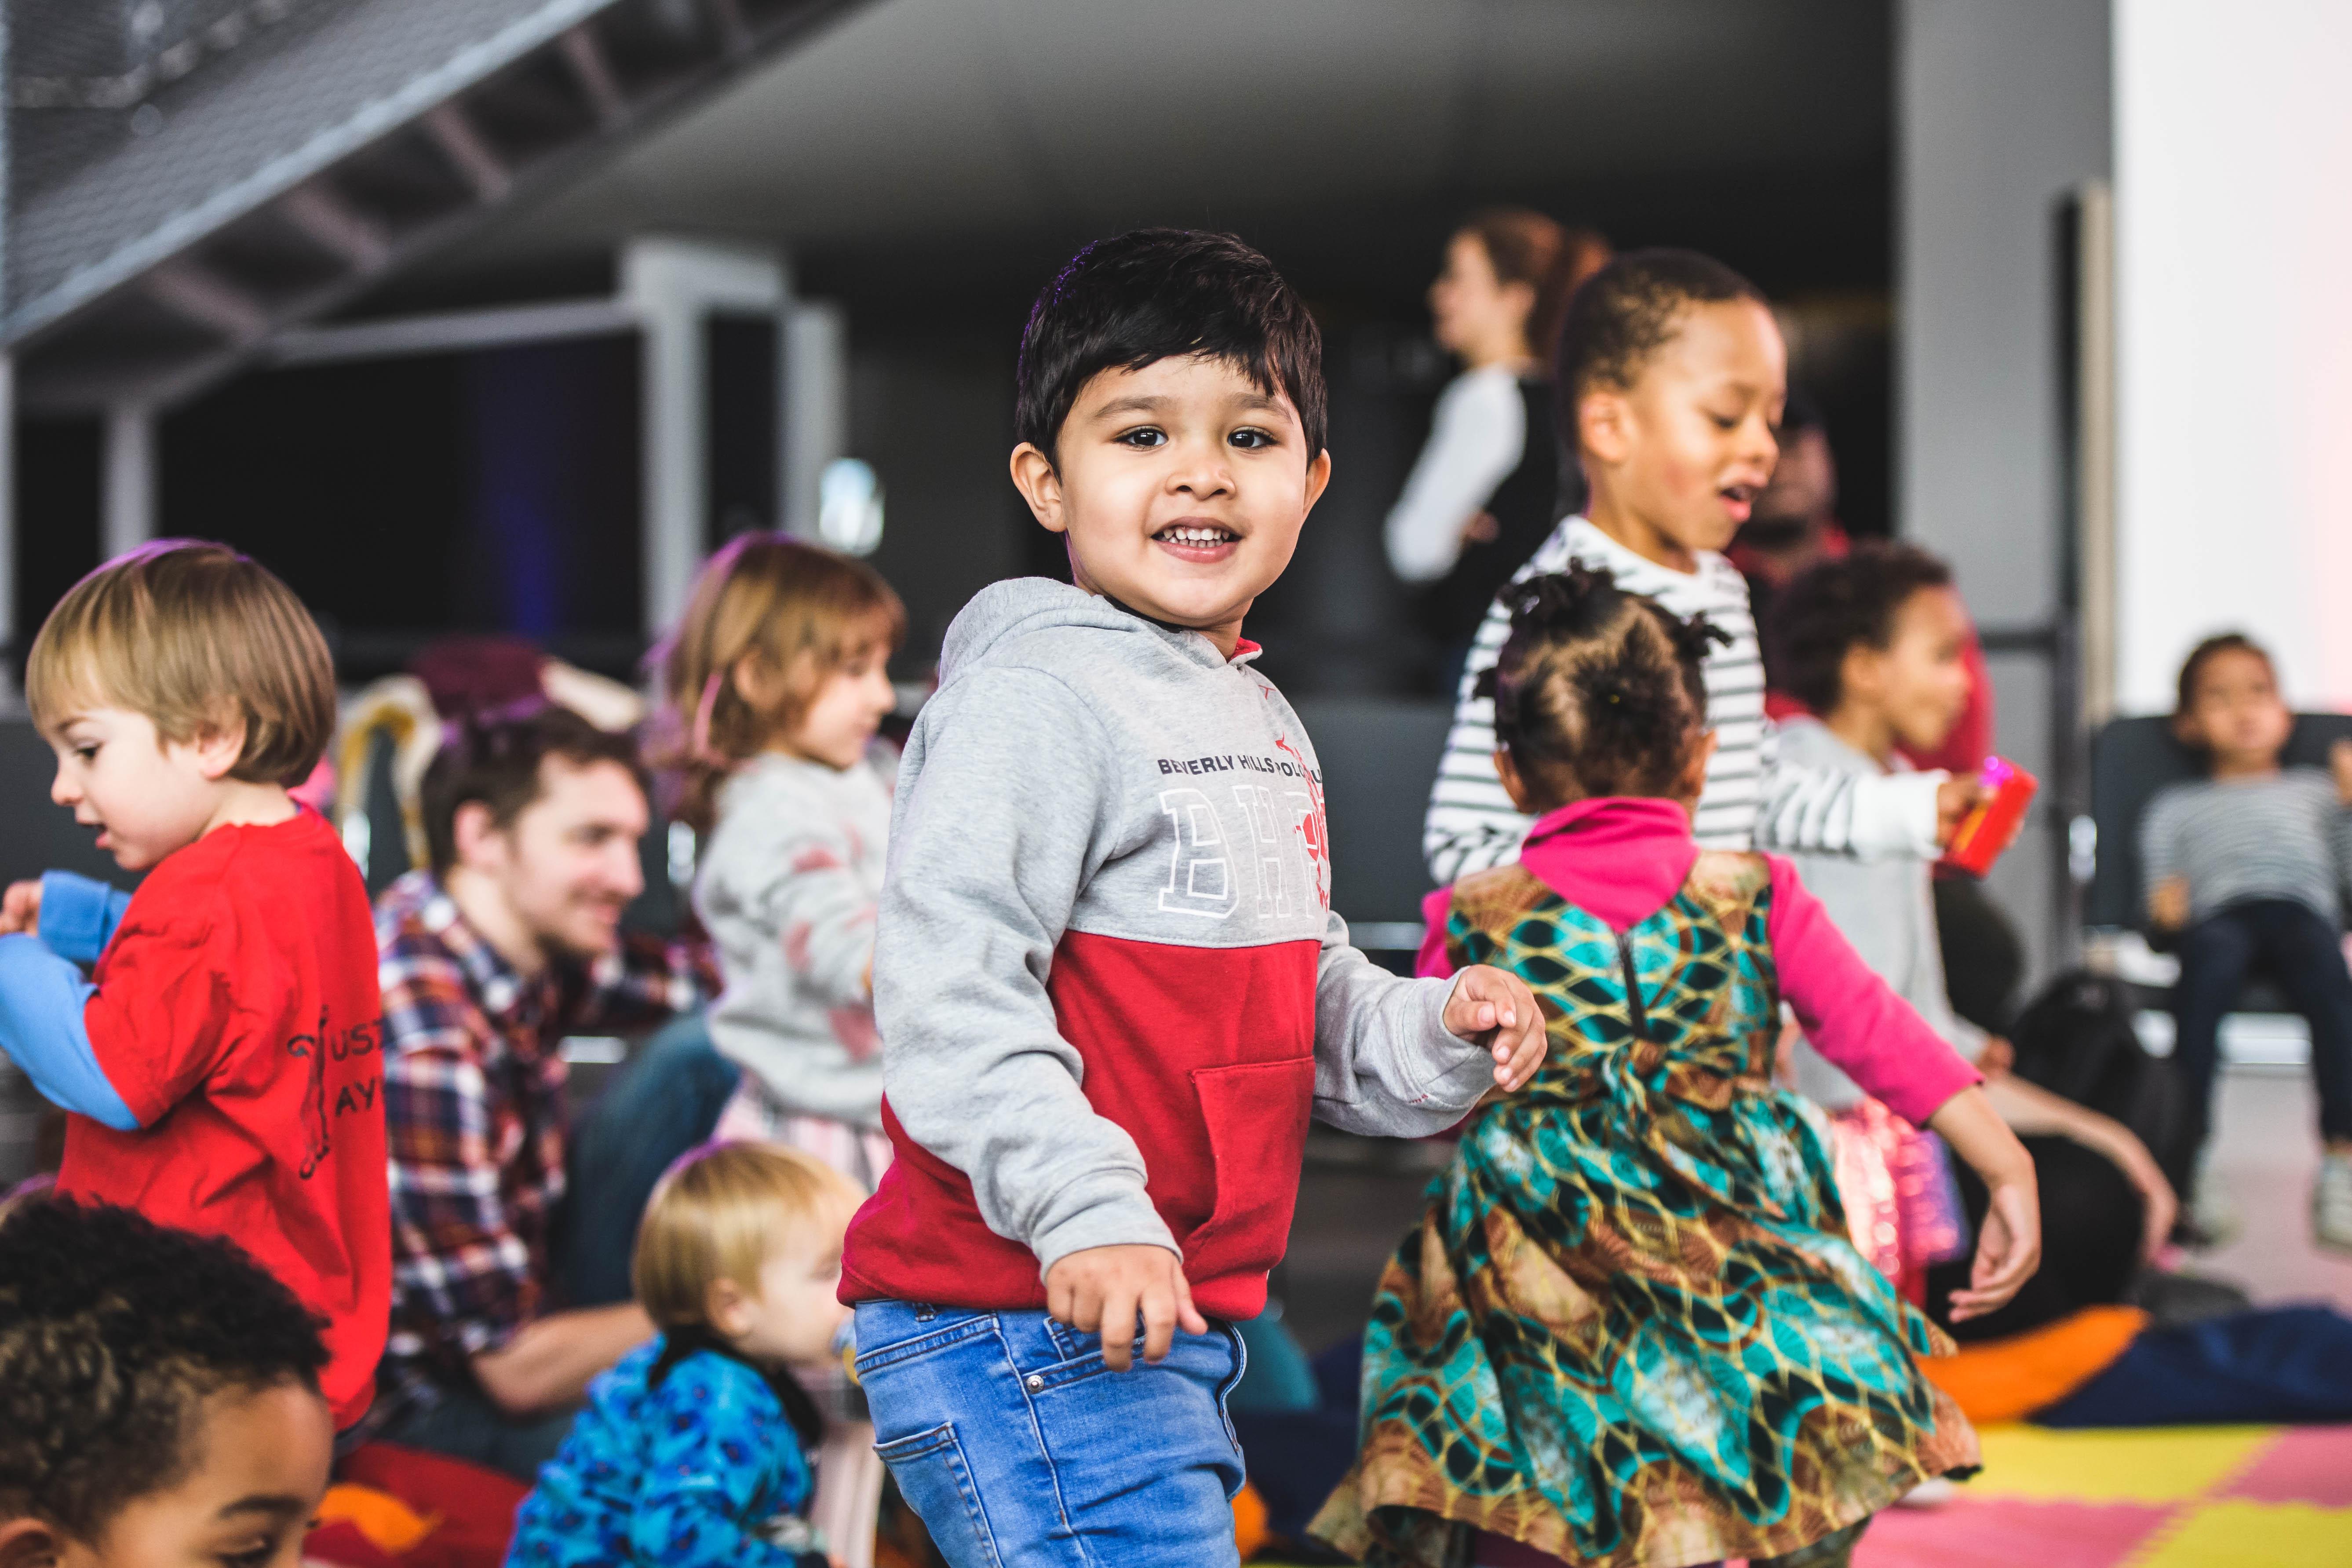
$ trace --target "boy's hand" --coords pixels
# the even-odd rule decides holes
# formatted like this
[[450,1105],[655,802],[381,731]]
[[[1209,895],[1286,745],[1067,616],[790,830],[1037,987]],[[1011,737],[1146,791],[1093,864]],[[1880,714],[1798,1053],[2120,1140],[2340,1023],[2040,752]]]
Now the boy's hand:
[[1948,777],[1937,788],[1936,841],[1939,847],[1948,847],[1958,826],[1971,811],[1990,796],[1990,793],[1977,776]]
[[2329,763],[2341,803],[2352,807],[2352,739],[2339,739],[2330,748]]
[[2000,1078],[2012,1069],[2015,1058],[2014,1047],[2009,1039],[1998,1036],[1989,1036],[1973,1063],[1980,1074],[1989,1080]]
[[2175,876],[2157,884],[2148,892],[2148,910],[2151,923],[2160,930],[2178,930],[2189,924],[2190,907],[2189,888],[2185,878]]
[[1145,1363],[1156,1364],[1168,1355],[1177,1326],[1194,1335],[1208,1332],[1208,1323],[1193,1304],[1179,1256],[1164,1247],[1142,1243],[1084,1248],[1061,1258],[1045,1273],[1049,1314],[1082,1332],[1100,1334],[1105,1365],[1120,1373],[1131,1367],[1133,1333],[1139,1316],[1143,1325]]
[[0,895],[0,934],[37,934],[42,897],[42,883],[36,879],[8,885],[4,895]]
[[1460,972],[1443,1015],[1444,1026],[1457,1037],[1487,1043],[1496,1064],[1494,1080],[1504,1091],[1515,1091],[1528,1080],[1544,1059],[1547,1045],[1544,1016],[1530,988],[1519,977],[1492,966],[1474,965]]

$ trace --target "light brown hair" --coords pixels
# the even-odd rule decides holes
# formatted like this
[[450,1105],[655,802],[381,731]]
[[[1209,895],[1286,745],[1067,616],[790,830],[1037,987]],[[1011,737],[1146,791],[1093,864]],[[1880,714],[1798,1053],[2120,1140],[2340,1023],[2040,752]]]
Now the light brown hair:
[[766,749],[798,722],[830,675],[860,649],[878,640],[894,652],[905,635],[906,615],[898,595],[871,566],[774,531],[740,534],[713,556],[698,577],[678,626],[647,658],[657,672],[664,709],[656,715],[650,755],[655,766],[676,773],[681,787],[676,816],[698,831],[707,831],[714,819],[716,791],[730,768]]
[[1613,253],[1608,240],[1593,229],[1565,227],[1544,215],[1524,207],[1494,207],[1472,214],[1460,230],[1477,238],[1500,284],[1522,283],[1532,287],[1535,298],[1525,329],[1529,351],[1542,366],[1549,367],[1570,299],[1578,286],[1609,262]]
[[163,539],[110,560],[80,580],[50,612],[30,648],[26,694],[37,728],[49,737],[81,705],[114,706],[142,713],[153,721],[162,740],[180,743],[243,728],[243,747],[228,776],[248,782],[299,784],[312,772],[334,731],[337,711],[333,665],[323,637],[300,601],[269,571],[227,546],[202,541]]
[[640,1226],[632,1269],[636,1298],[658,1328],[707,1325],[710,1287],[722,1278],[756,1295],[761,1268],[782,1246],[837,1244],[862,1194],[847,1178],[813,1156],[782,1146],[746,1142],[709,1143],[681,1157],[657,1183]]

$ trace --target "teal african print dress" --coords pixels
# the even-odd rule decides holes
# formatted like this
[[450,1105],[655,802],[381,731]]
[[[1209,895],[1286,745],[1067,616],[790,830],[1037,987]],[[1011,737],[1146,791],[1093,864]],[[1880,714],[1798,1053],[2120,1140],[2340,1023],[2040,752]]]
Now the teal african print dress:
[[1458,1568],[1481,1529],[1572,1563],[1655,1568],[1793,1552],[1867,1517],[1926,1478],[1977,1465],[1975,1434],[1913,1360],[1950,1347],[1856,1251],[1847,1237],[1819,1111],[1770,1084],[1780,995],[1769,937],[1769,868],[1759,856],[1703,851],[1675,899],[1621,937],[1517,865],[1467,879],[1455,889],[1446,934],[1454,964],[1494,963],[1527,979],[1549,1016],[1549,1057],[1529,1085],[1479,1112],[1431,1190],[1427,1215],[1385,1268],[1365,1343],[1361,1454],[1312,1531],[1368,1564]]

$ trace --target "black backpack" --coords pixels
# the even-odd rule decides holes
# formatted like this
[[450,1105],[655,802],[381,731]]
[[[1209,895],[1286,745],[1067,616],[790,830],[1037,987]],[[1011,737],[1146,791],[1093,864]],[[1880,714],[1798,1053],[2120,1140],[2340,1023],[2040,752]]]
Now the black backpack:
[[2018,1076],[2066,1100],[2109,1117],[2131,1130],[2161,1162],[2167,1158],[2180,1130],[2179,1091],[2168,1065],[2147,1054],[2133,1024],[2139,1004],[2132,986],[2115,978],[2078,968],[2057,977],[2019,1015],[2011,1037]]

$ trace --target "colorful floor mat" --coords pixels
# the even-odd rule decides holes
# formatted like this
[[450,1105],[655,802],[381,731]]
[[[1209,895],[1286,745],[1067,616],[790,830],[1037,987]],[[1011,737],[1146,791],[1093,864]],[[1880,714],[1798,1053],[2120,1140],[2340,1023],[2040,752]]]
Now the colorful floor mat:
[[2352,1568],[2352,1426],[2177,1428],[2065,1431],[2010,1425],[1982,1430],[1986,1469],[1948,1505],[1934,1510],[1893,1509],[1875,1520],[1855,1556],[1855,1568]]
[[[1854,1558],[1855,1568],[2352,1568],[2352,1426],[2053,1431],[2019,1425],[1981,1428],[1986,1469],[1941,1509],[1892,1509],[1874,1519]],[[1277,1562],[1262,1558],[1257,1568],[1278,1568]]]

